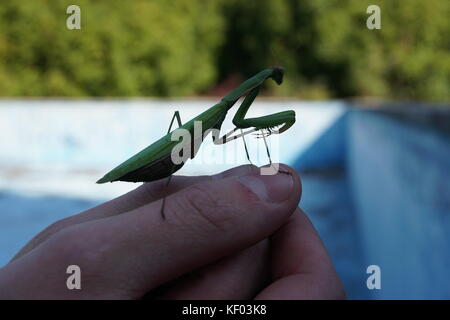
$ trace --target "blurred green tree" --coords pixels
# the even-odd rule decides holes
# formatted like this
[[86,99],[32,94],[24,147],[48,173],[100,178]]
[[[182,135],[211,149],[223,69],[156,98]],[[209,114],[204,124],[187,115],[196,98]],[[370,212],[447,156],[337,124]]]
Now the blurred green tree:
[[[270,65],[286,66],[286,81],[283,86],[270,88],[274,94],[311,98],[362,96],[439,101],[448,101],[450,97],[450,43],[447,36],[450,26],[450,2],[439,0],[223,0],[131,0],[127,1],[113,0],[23,0],[19,1],[3,1],[0,5],[0,96],[182,96],[206,93],[218,83],[234,75],[245,78]],[[65,28],[66,9],[71,4],[80,5],[82,12],[82,30],[71,30]],[[381,9],[381,30],[369,30],[366,26],[367,6],[377,4]]]
[[[217,48],[222,42],[223,20],[218,2],[197,0],[178,0],[174,1],[158,0],[137,0],[129,1],[113,0],[79,1],[22,0],[18,1],[2,1],[0,7],[0,95],[7,96],[177,96],[192,94],[205,88],[215,81],[217,71],[215,60]],[[81,7],[81,30],[67,30],[66,25],[66,9],[71,3]]]
[[[448,34],[450,30],[450,2],[439,0],[404,0],[400,1],[378,0],[249,0],[229,0],[224,6],[224,13],[227,19],[226,40],[220,55],[221,76],[239,70],[248,76],[265,65],[281,64],[287,67],[287,85],[277,88],[280,94],[288,94],[303,97],[320,97],[375,96],[389,98],[449,101],[450,95],[450,45]],[[366,26],[367,6],[377,4],[381,10],[381,30],[369,30]]]

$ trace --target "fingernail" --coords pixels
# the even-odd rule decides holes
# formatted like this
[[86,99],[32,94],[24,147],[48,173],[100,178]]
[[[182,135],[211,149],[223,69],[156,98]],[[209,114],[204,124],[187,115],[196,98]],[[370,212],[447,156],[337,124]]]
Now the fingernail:
[[281,202],[288,199],[293,191],[294,183],[292,175],[283,173],[279,173],[275,175],[252,175],[242,176],[238,178],[240,182],[252,191],[262,200],[266,202],[276,203]]

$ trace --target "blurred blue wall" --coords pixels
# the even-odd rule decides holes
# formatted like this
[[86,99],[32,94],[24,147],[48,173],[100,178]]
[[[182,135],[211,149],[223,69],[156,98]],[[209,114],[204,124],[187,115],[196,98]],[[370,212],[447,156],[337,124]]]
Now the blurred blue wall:
[[[339,195],[339,200],[335,202],[335,213],[345,217],[345,223],[339,227],[347,233],[346,249],[352,252],[352,261],[333,248],[346,236],[336,237],[337,231],[329,232],[329,227],[317,212],[323,211],[324,205],[318,206],[310,201],[309,191],[304,192],[302,204],[321,235],[334,263],[346,286],[350,298],[395,299],[450,299],[450,276],[447,271],[450,266],[450,137],[450,115],[449,111],[439,112],[431,108],[418,110],[405,108],[395,113],[349,108],[348,112],[344,114],[318,138],[314,144],[300,155],[293,165],[304,172],[302,177],[309,177],[308,172],[338,167],[345,172],[345,178],[341,178],[339,190],[328,190]],[[378,265],[381,269],[381,290],[368,290],[365,281],[368,276],[365,269],[370,265]],[[335,215],[329,215],[326,219],[337,222]],[[307,178],[306,187],[310,183]]]
[[437,130],[431,125],[427,127],[419,125],[413,121],[402,120],[374,112],[361,111],[355,110],[349,115],[348,134],[348,173],[361,237],[364,258],[367,265],[376,264],[381,267],[382,277],[382,289],[371,291],[376,298],[401,299],[450,299],[450,277],[449,273],[450,261],[450,141],[447,133]]

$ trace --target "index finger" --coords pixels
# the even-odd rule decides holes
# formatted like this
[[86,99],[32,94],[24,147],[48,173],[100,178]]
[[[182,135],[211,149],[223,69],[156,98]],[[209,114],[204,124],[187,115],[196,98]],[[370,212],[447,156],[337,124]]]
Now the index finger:
[[168,178],[146,183],[131,191],[119,197],[88,210],[76,216],[79,217],[88,216],[90,220],[94,218],[102,218],[115,215],[133,210],[147,204],[161,199],[166,196],[173,194],[187,187],[197,183],[206,181],[226,178],[232,176],[237,176],[249,174],[259,169],[255,166],[251,165],[243,165],[225,171],[215,175],[191,176],[173,176],[169,184],[167,185]]
[[70,226],[86,222],[117,215],[133,210],[152,202],[177,192],[189,186],[200,182],[218,179],[222,179],[231,176],[237,176],[251,173],[259,169],[255,166],[251,165],[243,165],[238,167],[227,170],[216,175],[208,176],[173,176],[170,184],[166,187],[167,179],[162,179],[157,181],[146,183],[131,191],[117,198],[111,200],[78,214],[58,221],[44,230],[35,237],[24,247],[17,253],[11,261],[19,258],[56,233]]

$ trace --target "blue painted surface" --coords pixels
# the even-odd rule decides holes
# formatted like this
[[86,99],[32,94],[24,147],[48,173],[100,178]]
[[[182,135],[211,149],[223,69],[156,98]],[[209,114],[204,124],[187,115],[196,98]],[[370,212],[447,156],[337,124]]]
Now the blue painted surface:
[[299,155],[292,165],[299,172],[302,179],[302,198],[300,206],[308,216],[320,235],[322,240],[345,287],[349,299],[367,299],[371,297],[370,293],[366,286],[366,269],[361,242],[357,221],[357,213],[354,206],[350,183],[347,174],[347,156],[348,124],[349,110],[336,119],[309,148]]
[[326,169],[332,167],[345,167],[346,165],[347,130],[348,124],[347,117],[348,119],[348,111],[341,115],[325,130],[321,134],[310,147],[301,153],[300,159],[296,159],[295,166],[297,170],[315,170]]
[[[394,299],[450,299],[450,277],[448,270],[450,258],[450,142],[448,134],[433,128],[415,124],[414,121],[404,121],[375,112],[351,110],[319,138],[316,144],[299,156],[295,163],[296,168],[307,170],[327,167],[341,167],[345,173],[337,198],[336,208],[327,223],[323,217],[314,215],[316,208],[308,203],[310,190],[307,182],[304,198],[306,203],[305,210],[310,210],[311,219],[320,233],[351,298]],[[379,265],[381,269],[381,290],[367,290],[365,282],[367,265]],[[337,214],[343,219],[346,232],[351,233],[337,237],[336,232],[327,234],[327,229],[335,222]],[[352,255],[352,259],[347,259],[335,249],[336,241],[341,243]],[[329,205],[330,194],[321,188],[323,203]],[[334,144],[340,148],[329,147]]]
[[60,196],[35,196],[2,191],[0,189],[0,206],[1,210],[0,217],[0,267],[7,263],[29,240],[51,224],[56,221],[81,212],[98,204],[100,201]]
[[358,221],[366,264],[378,264],[382,271],[382,290],[372,292],[375,298],[394,299],[450,299],[450,277],[448,270],[450,262],[450,139],[441,132],[371,112],[355,111],[350,115],[348,143],[348,169],[354,204],[357,211]]
[[353,206],[352,195],[350,192],[349,183],[344,169],[334,169],[330,171],[319,170],[314,172],[301,173],[302,185],[302,198],[300,206],[308,216],[318,232],[333,262],[335,268],[344,284],[349,299],[366,299],[370,298],[370,293],[367,289],[366,285],[365,262],[363,259],[361,242],[356,221],[356,212]]

